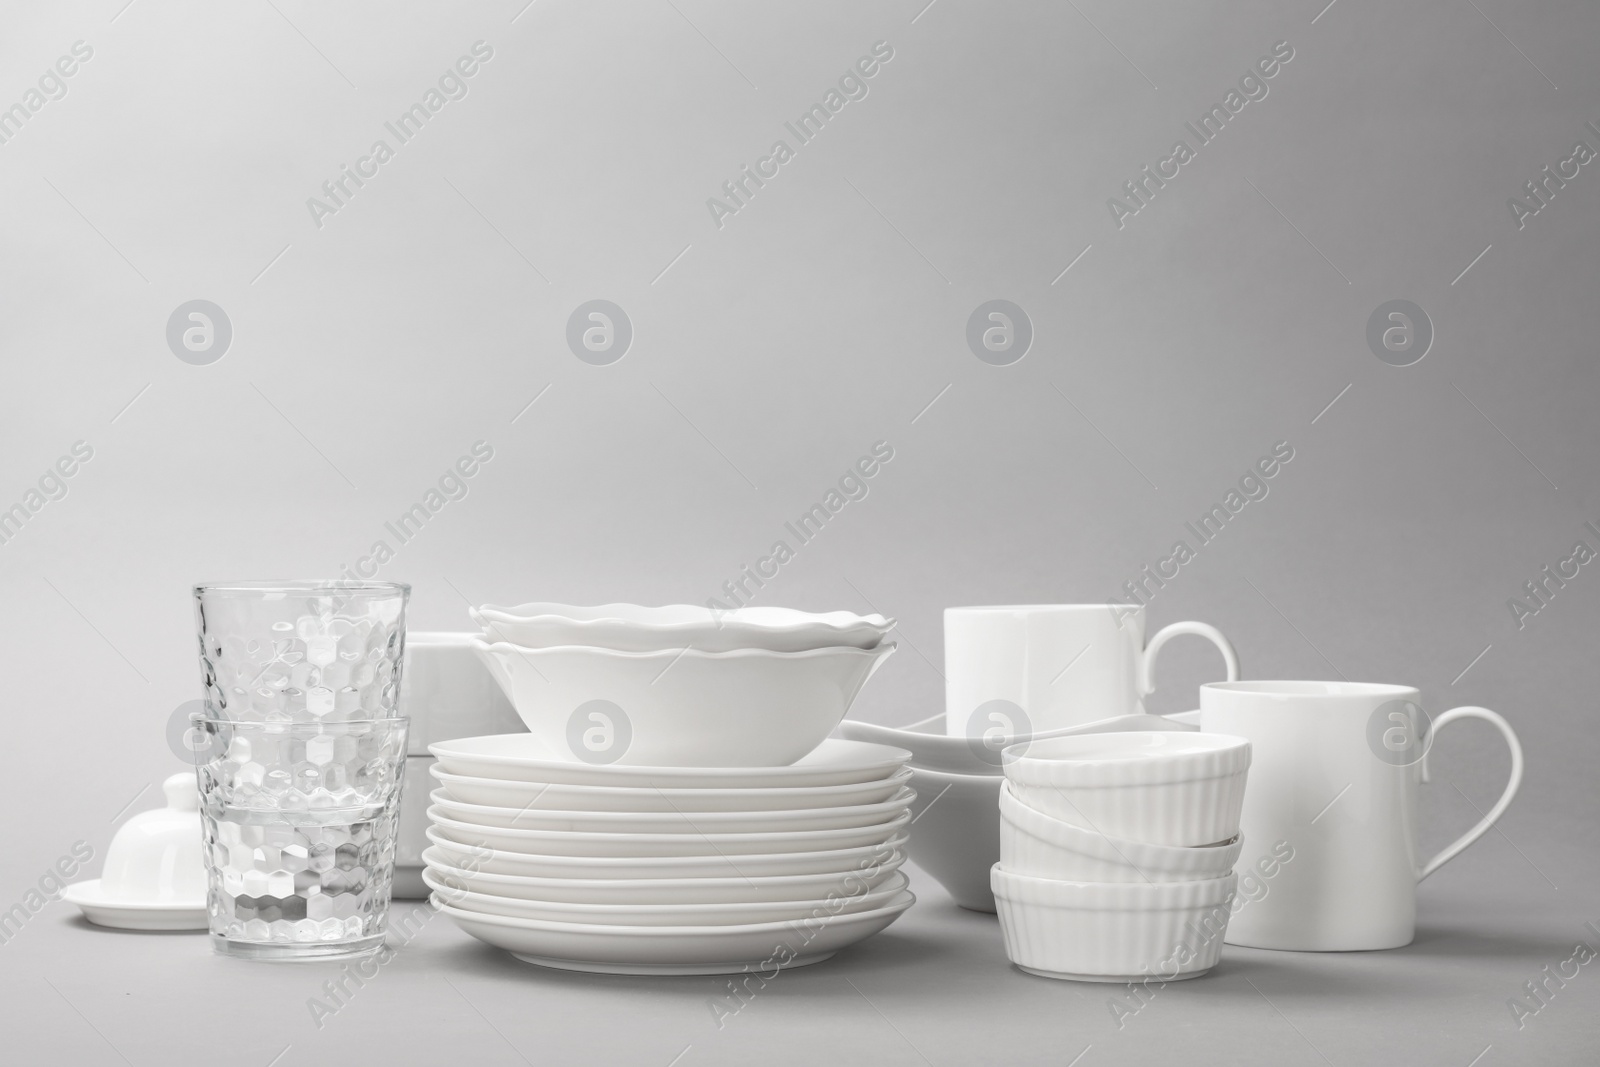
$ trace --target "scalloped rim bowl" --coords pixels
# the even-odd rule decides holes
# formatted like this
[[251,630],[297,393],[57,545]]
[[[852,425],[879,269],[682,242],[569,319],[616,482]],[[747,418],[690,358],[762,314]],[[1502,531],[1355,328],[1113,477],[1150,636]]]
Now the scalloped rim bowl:
[[552,603],[535,602],[514,606],[483,605],[468,611],[490,638],[533,648],[567,645],[587,645],[623,651],[654,651],[690,648],[715,652],[751,647],[790,653],[834,646],[877,648],[896,620],[875,614],[865,616],[845,611],[811,613],[789,608],[760,606],[718,611],[708,607],[680,604],[652,607],[623,603],[587,607]]

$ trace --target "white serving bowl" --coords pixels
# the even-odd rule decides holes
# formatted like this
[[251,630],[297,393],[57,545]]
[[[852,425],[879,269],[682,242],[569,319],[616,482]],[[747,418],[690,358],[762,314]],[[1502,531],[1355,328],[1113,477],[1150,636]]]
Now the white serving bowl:
[[1094,982],[1169,981],[1198,977],[1213,967],[1220,957],[1237,879],[1233,874],[1210,880],[1161,883],[1081,883],[1036,878],[1010,873],[997,864],[991,875],[1007,956],[1023,970],[1046,977]]
[[989,881],[989,870],[1000,857],[998,795],[1005,779],[998,776],[961,775],[912,767],[913,783],[918,796],[911,809],[914,821],[908,851],[912,861],[943,885],[959,907],[992,913],[996,909]]
[[491,639],[533,648],[579,645],[638,652],[692,648],[710,652],[747,648],[792,652],[838,646],[875,649],[895,621],[878,614],[863,616],[848,612],[811,613],[782,607],[747,607],[724,612],[693,605],[650,607],[624,603],[587,607],[548,603],[531,603],[510,607],[486,605],[468,611]]
[[1118,838],[1168,846],[1200,846],[1228,840],[1237,835],[1251,750],[1250,741],[1229,734],[1141,732],[1081,735],[1051,739],[1005,749],[1005,776],[1018,800],[1030,807],[1078,827]]
[[898,746],[911,752],[911,762],[920,768],[963,774],[1000,776],[1003,772],[1002,750],[1009,745],[1088,733],[1149,731],[1198,732],[1198,725],[1180,716],[1197,716],[1199,712],[1185,712],[1179,716],[1123,715],[1031,735],[1014,736],[997,745],[975,738],[953,737],[946,734],[946,716],[943,712],[900,729],[848,719],[839,724],[840,735],[852,740]]
[[554,902],[597,904],[716,904],[820,899],[832,894],[856,895],[878,887],[904,863],[905,855],[898,848],[864,858],[847,870],[806,874],[717,877],[619,878],[584,877],[581,872],[569,877],[541,877],[496,873],[482,869],[482,859],[467,859],[478,867],[461,867],[450,861],[456,857],[436,845],[425,852],[425,864],[451,886],[497,897]]
[[915,896],[906,890],[883,906],[867,911],[824,915],[797,921],[711,926],[616,926],[521,919],[470,912],[439,901],[439,910],[470,935],[530,963],[567,970],[638,975],[690,975],[756,973],[773,977],[780,971],[823,961],[843,948],[880,932],[915,902]]
[[791,653],[749,648],[720,652],[674,650],[630,652],[587,646],[532,648],[478,639],[473,646],[503,686],[520,718],[553,758],[602,765],[656,765],[692,767],[777,766],[790,764],[815,749],[842,719],[862,686],[896,647],[892,642],[870,650],[838,646]]
[[911,821],[910,812],[902,811],[895,817],[872,825],[841,829],[742,833],[624,833],[524,830],[477,825],[452,819],[433,807],[427,810],[434,832],[459,844],[527,854],[627,858],[785,853],[832,850],[878,844],[900,834]]
[[665,879],[756,879],[768,877],[811,875],[845,875],[900,864],[908,838],[903,830],[886,840],[850,847],[786,853],[719,853],[685,856],[581,856],[540,854],[512,851],[455,841],[431,826],[426,833],[439,859],[458,868],[482,873],[539,878],[613,880],[620,882]]
[[429,747],[445,773],[542,784],[604,786],[661,789],[693,789],[798,788],[880,782],[901,771],[910,755],[903,749],[830,738],[788,765],[739,767],[592,765],[553,755],[541,740],[528,733],[513,733],[437,743]]
[[430,868],[423,873],[424,881],[441,901],[459,909],[528,920],[624,926],[713,926],[800,920],[815,913],[843,914],[880,907],[908,888],[908,879],[897,872],[882,886],[850,893],[840,891],[807,900],[700,903],[581,903],[542,901],[480,893],[465,889],[443,872]]
[[608,833],[693,833],[719,837],[731,833],[760,833],[853,828],[879,824],[900,814],[909,806],[916,794],[908,788],[887,800],[874,804],[788,810],[692,812],[547,811],[530,808],[489,806],[455,801],[439,788],[430,795],[436,811],[455,820],[484,826],[514,829]]
[[1077,882],[1174,882],[1204,880],[1222,877],[1231,872],[1242,848],[1242,837],[1238,835],[1228,842],[1203,847],[1176,847],[1156,845],[1110,837],[1072,825],[1022,804],[1006,783],[1000,791],[1000,863],[1003,870],[1020,875]]
[[451,799],[466,803],[546,811],[619,812],[748,812],[848,806],[879,803],[899,793],[911,781],[911,769],[903,767],[888,777],[875,781],[829,786],[682,789],[669,787],[586,786],[525,782],[450,774],[434,766],[430,772]]

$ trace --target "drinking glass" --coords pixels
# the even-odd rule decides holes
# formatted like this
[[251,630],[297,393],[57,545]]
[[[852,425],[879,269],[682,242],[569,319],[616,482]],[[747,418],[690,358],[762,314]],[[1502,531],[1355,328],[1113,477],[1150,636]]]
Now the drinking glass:
[[207,716],[238,721],[318,721],[390,718],[397,714],[409,586],[397,583],[332,580],[258,581],[200,584],[193,588]]
[[406,749],[407,720],[400,718],[314,722],[242,722],[197,715],[195,744],[208,886],[207,906],[212,943],[219,954],[271,960],[322,959],[375,952],[382,946],[390,897]]

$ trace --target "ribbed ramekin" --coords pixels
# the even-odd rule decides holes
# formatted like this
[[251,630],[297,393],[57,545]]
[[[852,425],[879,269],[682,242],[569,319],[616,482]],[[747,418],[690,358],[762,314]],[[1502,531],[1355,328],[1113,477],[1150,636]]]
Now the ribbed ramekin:
[[1000,865],[1005,871],[1026,876],[1078,882],[1167,883],[1221,878],[1231,872],[1242,848],[1242,837],[1237,834],[1227,843],[1198,847],[1161,846],[1112,837],[1077,827],[1021,803],[1007,782],[1000,791]]
[[1004,771],[1017,799],[1029,807],[1083,829],[1123,839],[1157,845],[1195,847],[1226,841],[1237,835],[1251,748],[1249,740],[1225,734],[1141,732],[1068,736],[1017,745],[1003,751]]
[[1150,979],[1161,982],[1198,977],[1214,966],[1220,957],[1237,879],[1232,873],[1222,878],[1172,883],[1082,883],[1034,878],[1010,873],[997,864],[990,875],[1008,958],[1023,970],[1046,977],[1081,981],[1116,982]]

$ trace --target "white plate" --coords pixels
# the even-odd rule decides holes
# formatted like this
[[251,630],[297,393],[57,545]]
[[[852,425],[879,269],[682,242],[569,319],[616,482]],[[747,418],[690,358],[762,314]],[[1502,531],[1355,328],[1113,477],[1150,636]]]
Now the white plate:
[[437,907],[468,934],[528,962],[567,970],[638,975],[707,975],[752,971],[770,978],[782,970],[823,961],[841,949],[880,932],[916,901],[908,890],[883,907],[857,913],[832,915],[814,920],[702,927],[625,927],[515,919],[463,911],[436,900]]
[[839,646],[789,653],[747,647],[714,653],[682,648],[637,653],[574,645],[538,648],[475,639],[474,649],[504,690],[525,726],[555,757],[588,764],[723,767],[779,766],[789,764],[814,749],[844,717],[860,689],[897,647],[889,642],[870,650]]
[[906,855],[896,848],[872,853],[846,869],[811,874],[735,877],[607,878],[586,877],[539,877],[488,872],[482,869],[463,868],[451,862],[455,857],[444,848],[435,846],[423,853],[428,867],[453,884],[475,892],[501,897],[554,902],[609,904],[708,904],[817,899],[838,892],[854,894],[880,885],[903,864]]
[[62,892],[62,899],[78,907],[90,922],[100,926],[130,930],[153,931],[203,930],[208,928],[207,907],[204,897],[193,901],[143,902],[113,899],[104,896],[99,878],[68,885]]
[[909,886],[905,875],[897,872],[881,886],[852,893],[841,890],[823,897],[802,900],[701,903],[602,904],[540,901],[478,893],[458,887],[447,874],[430,868],[424,872],[423,879],[438,899],[464,911],[531,920],[617,926],[716,926],[795,921],[818,915],[845,914],[883,907]]
[[548,746],[532,735],[512,733],[440,742],[429,747],[445,773],[516,781],[573,785],[702,789],[830,786],[881,781],[898,772],[912,756],[908,751],[890,746],[829,738],[790,765],[767,767],[649,767],[612,764],[593,765],[553,756]]
[[841,849],[881,843],[903,832],[912,820],[908,810],[877,824],[842,829],[745,833],[612,833],[569,831],[523,830],[475,825],[448,818],[437,807],[429,807],[428,815],[436,832],[457,843],[527,854],[626,858],[787,853]]
[[537,602],[508,607],[490,605],[469,609],[469,614],[494,639],[534,648],[562,645],[588,645],[627,651],[694,648],[706,651],[758,648],[780,651],[800,651],[831,646],[876,647],[895,621],[879,615],[862,616],[849,612],[810,613],[787,608],[757,606],[723,612],[692,604],[649,607],[623,603],[586,607]]
[[559,785],[450,774],[434,766],[429,770],[452,800],[472,804],[544,811],[603,812],[758,812],[873,804],[890,799],[911,781],[911,769],[904,767],[882,780],[831,786],[699,789],[642,787]]
[[445,789],[437,789],[429,796],[436,810],[448,817],[475,825],[513,829],[615,833],[688,833],[718,835],[729,833],[763,833],[854,828],[878,824],[908,808],[916,793],[906,788],[888,800],[875,804],[789,810],[694,812],[610,812],[553,811],[472,804],[451,799]]
[[904,831],[883,842],[849,848],[791,853],[739,854],[666,857],[607,857],[542,855],[511,852],[456,842],[430,826],[426,834],[446,860],[458,867],[495,874],[553,878],[609,879],[622,880],[708,878],[745,878],[840,873],[866,869],[890,862],[910,839]]

